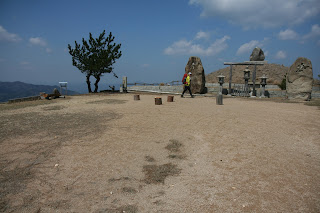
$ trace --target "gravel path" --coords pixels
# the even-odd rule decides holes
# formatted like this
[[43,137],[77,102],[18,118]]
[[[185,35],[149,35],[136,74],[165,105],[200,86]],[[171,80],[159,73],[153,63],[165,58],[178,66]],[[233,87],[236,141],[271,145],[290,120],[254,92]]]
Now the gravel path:
[[284,103],[236,98],[224,98],[224,105],[216,105],[216,99],[211,97],[181,98],[175,95],[174,102],[168,103],[166,95],[156,95],[162,98],[163,105],[154,105],[155,95],[141,94],[140,101],[133,101],[133,94],[117,95],[101,95],[79,96],[54,101],[50,104],[43,104],[26,107],[15,107],[11,110],[0,111],[0,212],[320,212],[320,110],[315,106],[307,106],[301,103]]

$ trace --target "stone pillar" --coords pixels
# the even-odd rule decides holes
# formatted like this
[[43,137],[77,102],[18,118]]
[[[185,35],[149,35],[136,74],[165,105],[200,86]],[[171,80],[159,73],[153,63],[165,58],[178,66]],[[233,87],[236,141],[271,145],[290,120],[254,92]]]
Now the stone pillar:
[[126,93],[127,91],[127,78],[128,77],[124,76],[122,82],[122,92]]
[[[264,61],[265,58],[264,53],[262,49],[258,47],[255,47],[252,52],[250,56],[250,61]],[[252,97],[253,95],[255,98],[256,94],[255,84],[256,76],[256,66],[257,66],[255,63],[254,68],[252,79],[253,85]]]
[[191,57],[190,57],[187,64],[185,68],[185,73],[189,73],[190,72],[192,73],[191,84],[191,88],[192,94],[197,94],[195,93],[201,94],[205,93],[205,76],[204,69],[202,65],[201,59],[198,57],[193,56]]
[[229,88],[228,95],[231,95],[232,94],[232,90],[231,86],[232,82],[232,64],[231,63],[230,68],[229,77],[230,75],[229,80]]
[[225,76],[221,75],[218,75],[220,76],[216,76],[218,77],[218,81],[220,85],[219,88],[219,92],[216,98],[216,104],[219,105],[223,105],[223,97],[222,92],[224,80]]
[[256,97],[255,81],[256,79],[256,69],[257,65],[254,65],[254,69],[252,77],[253,86],[252,97]]
[[244,77],[245,81],[244,92],[245,94],[244,95],[245,97],[249,97],[249,88],[248,81],[250,78],[250,70],[248,69],[248,65],[244,71]]
[[311,95],[313,82],[313,71],[311,62],[308,58],[299,57],[290,67],[286,77],[286,95],[288,99],[297,99],[306,101],[311,99]]

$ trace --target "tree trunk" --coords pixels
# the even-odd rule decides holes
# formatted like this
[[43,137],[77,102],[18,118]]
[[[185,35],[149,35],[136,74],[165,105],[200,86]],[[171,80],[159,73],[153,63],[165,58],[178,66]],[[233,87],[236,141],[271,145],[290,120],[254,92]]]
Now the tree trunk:
[[90,76],[92,75],[88,74],[86,76],[86,81],[88,88],[88,92],[91,93],[92,93],[91,87]]
[[96,80],[94,84],[95,86],[94,94],[95,93],[99,92],[98,91],[98,84],[100,80],[100,75],[96,75],[98,76],[95,76]]

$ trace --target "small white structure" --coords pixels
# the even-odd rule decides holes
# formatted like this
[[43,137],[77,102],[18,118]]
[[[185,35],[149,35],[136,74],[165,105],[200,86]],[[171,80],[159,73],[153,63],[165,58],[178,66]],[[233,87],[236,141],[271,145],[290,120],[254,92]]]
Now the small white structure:
[[67,86],[68,82],[59,82],[60,88],[60,94],[63,95],[62,90],[62,88],[65,88],[66,93],[64,94],[67,95]]

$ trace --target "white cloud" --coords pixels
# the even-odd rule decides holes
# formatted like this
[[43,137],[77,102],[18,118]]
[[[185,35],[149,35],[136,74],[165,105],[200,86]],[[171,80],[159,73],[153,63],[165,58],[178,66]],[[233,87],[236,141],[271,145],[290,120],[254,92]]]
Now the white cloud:
[[299,36],[298,35],[296,32],[290,29],[286,29],[288,30],[280,31],[279,35],[278,33],[278,38],[281,40],[293,40],[298,39]]
[[149,64],[142,64],[141,67],[146,68],[150,66]]
[[40,37],[32,37],[29,39],[29,43],[32,45],[39,46],[43,48],[48,54],[51,53],[52,53],[52,49],[48,47],[47,41],[44,39]]
[[20,67],[25,70],[33,70],[34,68],[30,62],[26,61],[21,61],[20,63]]
[[29,39],[29,42],[33,45],[38,45],[43,47],[47,46],[47,42],[42,38],[38,37],[33,37]]
[[316,24],[312,26],[312,28],[311,33],[316,36],[319,36],[320,34],[320,28],[318,24]]
[[211,34],[201,31],[199,31],[196,36],[195,39],[199,40],[200,39],[209,39],[210,35]]
[[226,41],[230,39],[230,37],[229,36],[225,36],[219,39],[218,39],[214,42],[207,48],[203,48],[200,44],[193,43],[193,41],[188,41],[184,39],[181,40],[173,43],[172,45],[164,50],[165,55],[203,55],[207,56],[211,55],[215,55],[221,52],[227,48],[228,46],[226,42]]
[[201,16],[207,17],[212,16],[223,18],[232,23],[240,25],[245,28],[268,27],[276,27],[295,24],[300,24],[304,22],[309,18],[314,17],[320,13],[320,1],[318,0],[263,0],[265,1],[249,0],[189,0],[189,5],[196,5],[202,8]]
[[260,48],[264,45],[260,42],[256,40],[253,40],[240,46],[239,49],[238,49],[236,54],[239,55],[246,53],[251,53],[254,48],[258,46],[260,46]]
[[46,52],[48,53],[52,53],[52,49],[50,48],[46,48]]
[[10,33],[4,28],[0,25],[0,41],[16,42],[18,42],[22,40],[17,34]]
[[31,63],[27,61],[22,61],[21,60],[20,65],[29,65]]
[[320,26],[317,24],[316,24],[312,26],[311,30],[312,31],[303,37],[305,39],[307,39],[314,38],[320,36]]
[[277,52],[275,56],[276,59],[285,59],[287,56],[286,52],[285,52],[281,50]]
[[188,52],[186,51],[190,51],[189,50],[192,45],[193,44],[189,41],[184,40],[180,40],[180,41],[175,42],[169,47],[164,50],[164,53],[168,55],[182,54]]
[[230,39],[230,37],[229,36],[225,36],[220,39],[218,39],[212,44],[211,45],[207,50],[208,55],[215,55],[221,52],[226,49],[227,49],[228,45],[227,45],[226,41]]

